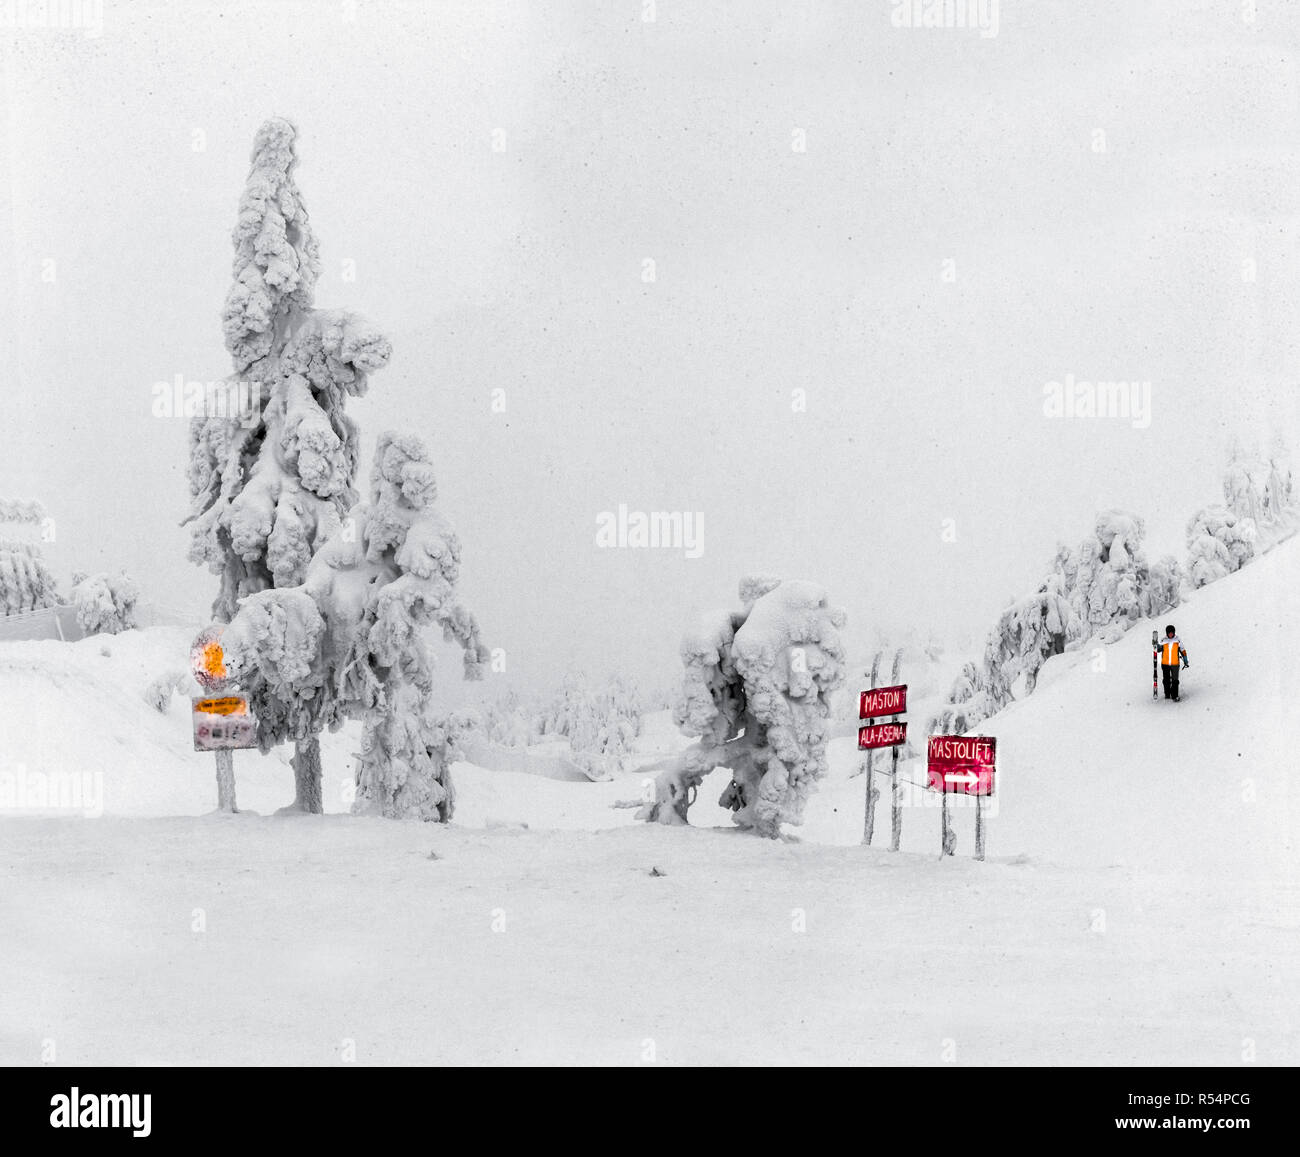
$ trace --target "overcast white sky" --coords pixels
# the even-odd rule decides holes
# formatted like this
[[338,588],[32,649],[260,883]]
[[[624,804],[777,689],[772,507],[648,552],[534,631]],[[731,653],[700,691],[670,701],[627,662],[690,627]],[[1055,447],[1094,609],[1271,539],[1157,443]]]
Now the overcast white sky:
[[[151,416],[153,383],[228,374],[218,315],[230,278],[230,233],[258,123],[279,113],[300,127],[298,179],[323,250],[318,305],[352,307],[388,330],[395,356],[352,410],[371,444],[386,426],[424,434],[439,466],[442,504],[464,540],[463,592],[517,677],[547,683],[572,664],[676,678],[678,636],[696,609],[733,602],[738,578],[753,571],[819,580],[850,614],[854,639],[905,628],[978,640],[1008,597],[1032,590],[1059,539],[1078,541],[1098,509],[1119,505],[1148,519],[1152,550],[1183,553],[1182,528],[1196,507],[1214,499],[1229,437],[1297,429],[1300,313],[1298,5],[1260,0],[1251,25],[1239,0],[1000,3],[996,31],[894,28],[890,2],[659,2],[652,22],[641,0],[531,3],[119,4],[107,2],[101,35],[37,28],[0,29],[0,234],[6,305],[0,495],[41,498],[57,522],[56,569],[127,568],[162,607],[207,607],[217,580],[186,562],[186,421]],[[1043,384],[1066,377],[1150,381],[1151,424],[1044,417]],[[634,510],[702,511],[705,552],[597,549],[596,516],[622,502]],[[506,414],[491,411],[492,389],[505,390]]]

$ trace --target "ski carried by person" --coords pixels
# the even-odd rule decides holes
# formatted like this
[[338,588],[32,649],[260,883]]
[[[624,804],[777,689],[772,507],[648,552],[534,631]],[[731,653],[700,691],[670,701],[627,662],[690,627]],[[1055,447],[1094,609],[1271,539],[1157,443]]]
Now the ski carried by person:
[[[1179,702],[1179,678],[1180,668],[1186,668],[1190,666],[1186,649],[1182,645],[1176,633],[1175,627],[1171,624],[1166,627],[1164,640],[1159,640],[1153,631],[1153,663],[1158,660],[1162,677],[1165,698]],[[1153,683],[1153,697],[1155,691]]]
[[1152,638],[1153,654],[1153,700],[1158,699],[1159,660],[1159,653],[1158,632],[1153,630]]

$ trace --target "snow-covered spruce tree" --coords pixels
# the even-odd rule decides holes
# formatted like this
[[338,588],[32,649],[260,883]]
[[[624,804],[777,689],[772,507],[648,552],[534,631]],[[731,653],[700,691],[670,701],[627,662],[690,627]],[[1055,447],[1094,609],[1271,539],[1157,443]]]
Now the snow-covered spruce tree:
[[1170,558],[1164,558],[1154,569],[1148,562],[1144,551],[1145,525],[1140,517],[1117,509],[1098,513],[1093,533],[1074,552],[1061,547],[1056,556],[1055,569],[1062,575],[1064,592],[1076,617],[1071,640],[1087,638],[1104,630],[1109,636],[1122,631],[1141,619],[1160,614],[1177,604],[1181,578]]
[[1015,603],[1002,614],[990,635],[986,646],[985,669],[998,675],[994,681],[985,676],[983,687],[996,711],[1006,704],[996,701],[1023,675],[1025,695],[1033,692],[1040,667],[1050,656],[1064,653],[1067,642],[1078,634],[1075,612],[1064,592],[1064,576],[1056,574],[1049,577],[1037,593]]
[[1264,483],[1264,516],[1272,522],[1283,522],[1293,520],[1296,513],[1296,503],[1293,486],[1293,480],[1289,450],[1282,435],[1275,432],[1270,451]]
[[38,532],[46,520],[44,508],[35,500],[14,500],[0,499],[0,615],[11,615],[50,607],[59,604],[57,585],[41,554]]
[[[248,414],[214,413],[192,421],[189,474],[192,501],[190,558],[222,578],[212,611],[216,621],[229,622],[241,598],[271,588],[288,588],[302,583],[313,555],[334,534],[358,497],[354,488],[359,456],[359,432],[344,410],[346,399],[366,392],[369,374],[387,364],[391,350],[386,338],[353,313],[313,309],[313,289],[319,270],[318,248],[294,179],[296,129],[287,121],[276,117],[259,128],[234,233],[234,279],[223,310],[224,337],[235,371],[227,384],[233,396],[250,396],[254,407]],[[295,770],[296,806],[311,811],[320,811],[319,752],[314,728],[296,735]],[[253,698],[254,713],[274,713],[275,706]]]
[[87,635],[99,633],[115,634],[137,627],[136,607],[139,597],[139,589],[135,582],[124,573],[116,575],[102,572],[90,576],[80,573],[74,574],[71,598],[75,607],[78,624]]
[[319,782],[318,732],[353,716],[364,721],[354,812],[395,817],[449,820],[455,800],[449,774],[460,734],[470,723],[463,714],[435,715],[431,704],[433,662],[426,629],[435,624],[463,648],[466,678],[477,678],[488,658],[474,619],[456,598],[461,546],[450,526],[434,508],[436,485],[432,466],[420,439],[387,431],[379,439],[371,478],[371,500],[351,512],[356,533],[338,534],[317,551],[300,586],[268,590],[247,597],[222,637],[232,668],[260,705],[258,738],[264,750],[289,737],[298,742],[298,760],[304,751],[316,752],[315,780]]
[[1257,527],[1265,520],[1265,508],[1259,476],[1261,471],[1259,462],[1249,462],[1238,444],[1234,448],[1223,478],[1224,505],[1237,519],[1248,520]]
[[638,819],[669,824],[685,824],[693,792],[708,773],[719,766],[730,769],[733,777],[720,802],[734,810],[734,823],[768,837],[778,837],[782,823],[799,825],[810,789],[826,770],[826,726],[831,694],[844,678],[844,657],[839,631],[845,623],[845,612],[829,605],[825,590],[812,582],[746,578],[740,585],[741,610],[708,613],[682,641],[681,653],[685,669],[681,700],[673,716],[685,734],[699,737],[656,778],[655,797],[638,811]]
[[1200,588],[1241,568],[1254,557],[1257,531],[1254,522],[1222,506],[1211,506],[1198,511],[1189,522],[1187,527],[1188,571],[1192,588]]
[[982,663],[966,662],[950,689],[947,703],[927,723],[926,734],[965,734],[998,711],[1010,701],[1010,689],[998,682],[991,686],[987,684],[988,670]]
[[1285,443],[1280,435],[1275,435],[1269,456],[1265,458],[1247,454],[1238,442],[1234,444],[1223,481],[1224,507],[1241,523],[1248,522],[1254,526],[1259,537],[1256,543],[1266,549],[1282,537],[1293,523],[1296,513],[1289,456]]

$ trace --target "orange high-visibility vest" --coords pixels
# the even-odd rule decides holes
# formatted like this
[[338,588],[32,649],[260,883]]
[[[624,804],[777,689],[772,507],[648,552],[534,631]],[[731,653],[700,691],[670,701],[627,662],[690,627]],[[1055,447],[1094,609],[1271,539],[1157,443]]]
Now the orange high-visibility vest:
[[1170,638],[1165,638],[1161,645],[1161,666],[1177,666],[1180,658],[1180,645],[1177,636]]

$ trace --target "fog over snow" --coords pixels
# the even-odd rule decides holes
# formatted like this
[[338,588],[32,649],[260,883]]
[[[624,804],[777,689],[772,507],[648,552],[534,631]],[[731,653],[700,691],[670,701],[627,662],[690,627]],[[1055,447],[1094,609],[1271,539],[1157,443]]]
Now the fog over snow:
[[[153,414],[155,383],[225,377],[220,310],[230,280],[230,234],[255,132],[268,115],[288,116],[299,128],[297,176],[322,252],[317,304],[357,309],[392,339],[392,361],[354,407],[368,464],[378,432],[391,426],[425,436],[464,554],[461,580],[490,645],[508,648],[512,678],[546,685],[568,664],[675,680],[677,640],[699,609],[731,604],[741,574],[815,579],[848,614],[845,639],[910,628],[975,644],[1006,603],[1038,582],[1059,541],[1077,542],[1100,509],[1119,507],[1146,518],[1151,555],[1182,553],[1186,520],[1216,499],[1229,440],[1298,431],[1297,20],[1285,5],[1263,5],[1250,25],[1233,4],[1003,2],[996,31],[894,29],[889,4],[661,3],[649,22],[640,3],[194,4],[170,8],[107,2],[98,36],[71,31],[0,37],[0,226],[8,323],[0,331],[7,376],[0,496],[39,498],[58,527],[44,554],[64,582],[73,569],[128,570],[150,604],[205,613],[217,580],[186,561],[186,420]],[[597,546],[599,518],[620,509],[698,514],[702,550]],[[1045,387],[1069,380],[1150,383],[1130,417],[1047,417]]]

